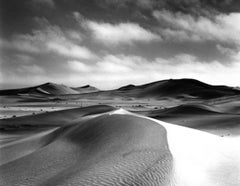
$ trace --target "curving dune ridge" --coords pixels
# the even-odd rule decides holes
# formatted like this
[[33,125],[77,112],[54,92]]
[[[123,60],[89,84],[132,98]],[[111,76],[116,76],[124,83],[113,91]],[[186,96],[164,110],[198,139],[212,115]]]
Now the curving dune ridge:
[[[40,138],[39,142],[50,137],[55,139],[48,144],[25,156],[4,164],[0,167],[1,173],[1,185],[16,185],[20,184],[27,185],[65,185],[69,184],[74,185],[111,185],[115,183],[124,184],[143,184],[147,185],[154,178],[157,184],[166,184],[171,171],[171,155],[168,149],[166,136],[166,132],[164,128],[149,120],[130,115],[122,115],[114,114],[106,114],[84,121],[72,126],[61,128]],[[153,174],[153,172],[158,172],[158,174]]]
[[[79,116],[83,118],[71,125],[59,127],[58,129],[32,136],[22,141],[22,143],[32,147],[32,151],[30,153],[27,148],[19,148],[17,153],[22,156],[12,158],[4,162],[4,158],[1,158],[0,175],[0,185],[72,185],[132,185],[197,186],[203,185],[212,186],[235,186],[240,184],[240,154],[238,146],[239,139],[225,139],[192,129],[173,125],[139,115],[133,114],[121,109],[93,115]],[[11,155],[11,145],[18,145],[12,141],[10,144],[6,144],[1,148],[1,152],[7,151]],[[90,109],[94,110],[94,106]],[[57,122],[61,123],[61,119]]]
[[221,111],[222,107],[221,108],[202,104],[186,104],[170,108],[151,111],[145,114],[149,117],[175,124],[182,126],[186,126],[191,128],[203,130],[221,136],[235,135],[239,135],[240,123],[239,124],[240,119],[240,115],[236,113],[232,113],[227,111]]

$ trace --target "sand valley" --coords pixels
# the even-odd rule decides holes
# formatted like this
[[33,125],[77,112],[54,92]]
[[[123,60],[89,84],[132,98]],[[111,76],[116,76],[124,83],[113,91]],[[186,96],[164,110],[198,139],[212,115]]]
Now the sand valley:
[[48,83],[34,87],[20,89],[0,91],[0,186],[27,185],[117,185],[146,185],[179,186],[235,186],[240,185],[240,90],[224,86],[212,86],[193,79],[181,79],[179,80],[165,80],[140,86],[128,85],[115,90],[102,91],[88,85],[78,88],[73,88],[52,83]]

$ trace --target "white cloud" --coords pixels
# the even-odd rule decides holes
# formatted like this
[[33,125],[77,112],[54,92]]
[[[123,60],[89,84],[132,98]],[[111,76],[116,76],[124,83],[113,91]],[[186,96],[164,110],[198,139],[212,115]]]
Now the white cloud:
[[46,44],[47,48],[51,51],[53,51],[61,55],[74,58],[81,59],[90,59],[95,57],[90,50],[85,47],[76,45],[71,43],[64,43],[64,44],[60,42],[47,42]]
[[68,36],[71,38],[71,39],[79,41],[80,42],[83,40],[82,35],[81,33],[73,30],[71,30],[67,31]]
[[85,21],[85,19],[83,15],[76,11],[72,13],[73,18],[79,22],[80,23]]
[[113,74],[116,73],[128,73],[132,71],[132,66],[133,62],[132,58],[134,57],[130,56],[132,57],[127,57],[123,55],[117,56],[111,55],[107,55],[101,60],[96,63],[96,67],[97,69],[101,69],[104,73],[109,73]]
[[176,55],[169,59],[161,58],[157,58],[151,61],[139,56],[115,55],[108,55],[104,56],[95,63],[84,62],[77,60],[67,61],[65,70],[68,75],[63,77],[62,74],[48,74],[41,69],[41,67],[31,64],[21,65],[20,70],[14,71],[9,71],[7,75],[5,70],[4,73],[4,78],[10,83],[20,83],[24,82],[33,84],[42,83],[45,81],[53,81],[59,83],[63,83],[72,86],[80,86],[86,84],[90,84],[98,87],[102,89],[113,89],[128,84],[142,84],[169,78],[194,78],[212,84],[223,84],[233,86],[239,86],[240,84],[239,76],[240,68],[240,53],[236,53],[231,64],[226,65],[222,64],[217,61],[213,61],[209,63],[200,60],[194,56],[187,54]]
[[121,44],[131,44],[134,42],[148,42],[162,39],[157,35],[148,30],[147,30],[135,23],[123,23],[115,24],[105,23],[101,23],[90,21],[86,21],[86,25],[91,31],[92,32],[95,39],[106,44],[116,45]]
[[39,48],[32,43],[32,41],[27,41],[27,37],[29,37],[26,35],[15,35],[15,36],[11,41],[0,38],[0,47],[3,48],[13,49],[21,51],[26,51],[32,53],[37,53],[39,52]]
[[51,25],[45,20],[45,24],[43,29],[39,30],[33,30],[31,34],[18,34],[13,37],[11,41],[3,41],[0,43],[2,47],[11,48],[21,51],[25,52],[34,53],[47,53],[52,52],[64,56],[79,59],[91,59],[96,58],[95,54],[85,47],[78,44],[81,40],[81,36],[77,32],[71,31],[63,31],[60,27]]
[[88,73],[92,71],[92,67],[88,65],[86,65],[86,64],[79,61],[73,60],[75,61],[69,61],[67,62],[70,69],[71,69],[78,72],[86,72]]
[[[142,84],[163,79],[176,78],[194,78],[212,84],[225,84],[233,86],[239,85],[240,83],[239,77],[240,65],[237,61],[240,60],[240,55],[236,55],[235,60],[231,65],[224,65],[217,61],[213,61],[209,63],[200,60],[194,56],[187,54],[181,54],[168,59],[158,58],[152,61],[148,61],[147,59],[137,56],[115,55],[106,55],[96,63],[86,63],[74,62],[68,63],[74,71],[68,78],[71,83],[76,84],[80,82],[83,84],[92,84],[104,89],[115,88],[131,83],[136,84]],[[79,76],[79,72],[81,72],[81,76]]]
[[85,18],[78,12],[73,12],[73,16],[76,21],[78,22],[81,27],[91,32],[91,36],[92,35],[94,39],[107,45],[110,44],[111,46],[113,45],[126,44],[133,44],[133,42],[140,42],[147,43],[153,41],[157,41],[161,40],[161,37],[155,33],[140,26],[139,24],[135,23],[128,22],[118,23],[113,24],[105,22],[98,22],[89,20]]
[[239,24],[240,20],[240,13],[223,14],[217,15],[211,19],[204,17],[200,16],[196,18],[191,15],[180,13],[181,12],[175,13],[165,10],[160,11],[154,11],[153,16],[158,20],[160,25],[158,30],[160,34],[164,38],[168,40],[175,41],[189,40],[190,41],[217,41],[232,44],[236,44],[240,46],[240,28]]

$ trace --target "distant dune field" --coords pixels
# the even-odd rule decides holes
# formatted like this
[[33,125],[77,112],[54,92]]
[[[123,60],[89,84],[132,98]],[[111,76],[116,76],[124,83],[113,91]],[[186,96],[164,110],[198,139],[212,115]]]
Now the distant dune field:
[[60,185],[79,186],[110,186],[115,185],[152,186],[240,186],[240,106],[240,91],[232,87],[209,85],[193,79],[182,79],[174,80],[170,79],[142,85],[128,85],[112,90],[103,91],[89,85],[74,88],[54,83],[47,83],[29,88],[5,90],[0,91],[0,186],[31,186],[35,185],[44,186]]
[[[236,112],[231,112],[225,109],[222,111],[217,107],[204,105],[202,104],[197,104],[193,105],[187,104],[160,110],[156,110],[145,113],[148,116],[160,120],[172,123],[179,125],[202,130],[210,132],[221,136],[238,135],[240,134],[240,114]],[[231,108],[228,110],[232,110],[232,106]]]

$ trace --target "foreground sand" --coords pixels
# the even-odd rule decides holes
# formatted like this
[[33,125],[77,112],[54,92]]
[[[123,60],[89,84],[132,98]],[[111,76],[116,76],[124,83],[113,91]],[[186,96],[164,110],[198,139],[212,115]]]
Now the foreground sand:
[[[20,140],[10,140],[1,144],[0,175],[0,185],[45,185],[137,185],[190,186],[235,186],[240,185],[240,147],[239,149],[240,138],[223,138],[189,128],[174,125],[139,115],[133,114],[122,109],[116,110],[112,108],[99,106],[84,110],[78,109],[69,110],[53,113],[47,113],[47,115],[36,115],[37,119],[47,116],[51,119],[49,130],[38,131],[39,122],[35,125],[34,132],[24,137],[22,134],[14,133],[15,136],[20,135]],[[42,119],[37,122],[43,121],[47,125],[46,120]],[[30,118],[34,121],[34,115]],[[54,125],[51,124],[54,120]]]

